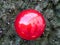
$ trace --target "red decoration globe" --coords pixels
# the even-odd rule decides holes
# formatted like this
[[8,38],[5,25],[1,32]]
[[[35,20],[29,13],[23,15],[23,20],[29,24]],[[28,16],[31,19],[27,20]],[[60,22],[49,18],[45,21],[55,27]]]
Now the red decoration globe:
[[44,18],[42,14],[39,12],[33,9],[26,9],[28,10],[24,10],[18,14],[14,23],[14,24],[16,31],[16,32],[19,36],[20,37],[23,39],[28,40],[33,40],[39,37],[43,34],[45,27],[46,23]]

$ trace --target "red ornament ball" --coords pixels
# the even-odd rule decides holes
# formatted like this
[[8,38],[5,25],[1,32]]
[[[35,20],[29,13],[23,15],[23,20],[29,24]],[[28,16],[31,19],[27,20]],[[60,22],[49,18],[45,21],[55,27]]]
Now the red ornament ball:
[[14,23],[14,24],[16,31],[16,32],[19,36],[20,37],[23,39],[28,40],[33,40],[39,37],[43,34],[45,27],[46,23],[44,18],[42,14],[39,12],[33,9],[26,9],[28,10],[24,10],[18,14]]

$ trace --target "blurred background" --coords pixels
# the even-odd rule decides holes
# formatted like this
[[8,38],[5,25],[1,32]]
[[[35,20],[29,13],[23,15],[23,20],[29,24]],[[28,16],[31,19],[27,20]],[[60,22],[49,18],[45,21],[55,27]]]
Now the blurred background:
[[[60,0],[0,0],[0,45],[60,45]],[[15,31],[14,26],[14,21],[18,13],[23,10],[28,9],[30,8],[40,11],[38,12],[42,12],[43,16],[45,17],[46,23],[46,28],[44,34],[39,38],[38,39],[29,41],[21,39],[22,38],[19,38]]]

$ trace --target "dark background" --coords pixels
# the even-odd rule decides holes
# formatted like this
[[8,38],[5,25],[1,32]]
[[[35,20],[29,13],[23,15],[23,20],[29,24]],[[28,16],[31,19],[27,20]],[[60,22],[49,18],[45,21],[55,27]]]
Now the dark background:
[[[0,45],[60,45],[60,0],[0,0]],[[24,40],[18,37],[15,31],[14,26],[14,21],[18,13],[23,10],[27,9],[31,8],[32,8],[39,11],[39,12],[43,12],[42,13],[45,18],[46,22],[46,28],[44,33],[41,37],[37,39],[32,41],[33,40],[30,41]]]

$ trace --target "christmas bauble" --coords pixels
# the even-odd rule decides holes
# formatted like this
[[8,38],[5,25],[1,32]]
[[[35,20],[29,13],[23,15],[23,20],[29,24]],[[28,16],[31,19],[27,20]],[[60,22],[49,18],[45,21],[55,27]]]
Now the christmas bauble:
[[41,12],[36,11],[38,10],[31,9],[27,9],[22,11],[17,15],[17,16],[15,20],[14,24],[16,31],[17,35],[23,39],[28,40],[32,40],[36,39],[41,36],[44,32],[46,24],[45,20],[42,14],[41,13]]

